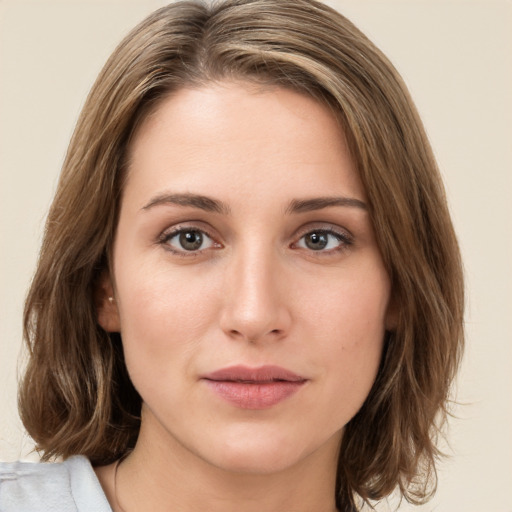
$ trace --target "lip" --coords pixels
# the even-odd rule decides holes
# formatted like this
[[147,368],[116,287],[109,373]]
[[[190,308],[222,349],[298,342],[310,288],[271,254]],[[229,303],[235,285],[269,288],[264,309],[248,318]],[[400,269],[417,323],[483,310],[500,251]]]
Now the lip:
[[217,370],[202,377],[202,379],[214,393],[239,408],[256,410],[269,408],[285,400],[297,392],[309,380],[280,366],[268,365],[255,368],[239,365]]

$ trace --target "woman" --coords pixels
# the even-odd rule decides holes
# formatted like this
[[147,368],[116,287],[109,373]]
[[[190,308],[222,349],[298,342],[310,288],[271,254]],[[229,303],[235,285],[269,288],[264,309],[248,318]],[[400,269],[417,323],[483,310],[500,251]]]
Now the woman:
[[444,418],[449,388],[459,361],[462,344],[463,289],[459,254],[439,175],[421,123],[402,81],[384,56],[345,18],[322,4],[304,0],[239,0],[209,6],[187,1],[160,9],[134,29],[111,56],[89,96],[72,139],[49,217],[39,265],[26,303],[25,326],[31,357],[20,392],[20,412],[45,461],[62,455],[64,464],[5,466],[0,496],[1,510],[36,510],[42,505],[65,510],[240,510],[347,511],[387,496],[396,488],[412,503],[426,500],[435,487],[436,434]]

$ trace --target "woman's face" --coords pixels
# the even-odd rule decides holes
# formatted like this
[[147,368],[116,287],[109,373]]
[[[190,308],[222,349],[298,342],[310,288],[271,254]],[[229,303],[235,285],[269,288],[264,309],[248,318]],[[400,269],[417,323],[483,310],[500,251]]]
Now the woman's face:
[[184,456],[233,471],[268,472],[282,470],[316,455],[334,460],[344,427],[361,407],[375,379],[382,352],[385,329],[390,327],[387,310],[391,287],[370,222],[365,195],[339,126],[328,109],[306,96],[280,88],[257,89],[249,84],[224,83],[202,88],[182,89],[172,95],[142,124],[130,148],[130,164],[114,246],[113,286],[116,303],[102,307],[99,321],[108,330],[120,330],[129,373],[144,402],[140,443],[177,447]]

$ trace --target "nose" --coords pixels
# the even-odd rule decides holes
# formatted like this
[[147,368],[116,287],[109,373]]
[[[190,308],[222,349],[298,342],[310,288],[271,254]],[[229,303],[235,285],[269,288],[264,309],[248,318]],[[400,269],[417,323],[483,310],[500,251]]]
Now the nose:
[[279,258],[270,248],[241,251],[231,259],[225,274],[223,309],[220,316],[221,329],[232,339],[237,339],[252,343],[283,339],[289,332],[292,320],[289,298],[290,291],[286,282],[286,277],[280,266]]

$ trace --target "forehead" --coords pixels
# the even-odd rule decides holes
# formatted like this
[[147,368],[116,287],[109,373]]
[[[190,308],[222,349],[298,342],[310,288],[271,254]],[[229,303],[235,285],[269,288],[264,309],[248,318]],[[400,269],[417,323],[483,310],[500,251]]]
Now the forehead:
[[353,164],[340,123],[326,106],[316,100],[301,93],[278,87],[264,88],[245,83],[221,83],[205,87],[179,89],[165,99],[141,124],[129,148],[129,168],[126,194],[132,189],[140,196],[147,196],[168,188],[181,192],[232,194],[250,192],[261,197],[277,191],[298,195],[325,195],[332,187],[363,200],[364,191]]

